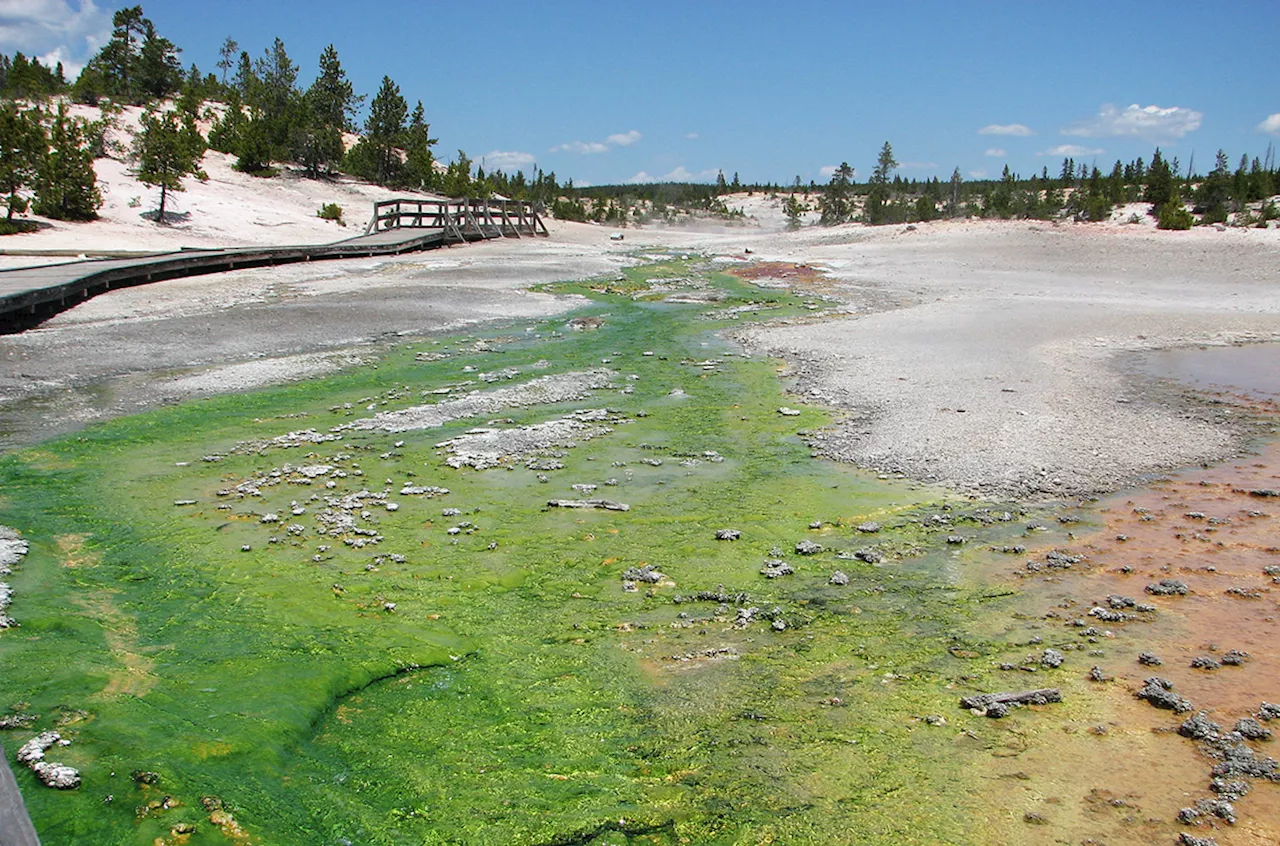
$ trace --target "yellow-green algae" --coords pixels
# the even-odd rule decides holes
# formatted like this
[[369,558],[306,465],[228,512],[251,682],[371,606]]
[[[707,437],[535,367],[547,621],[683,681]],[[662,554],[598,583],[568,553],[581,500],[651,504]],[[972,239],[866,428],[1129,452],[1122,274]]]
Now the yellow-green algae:
[[[1012,535],[1021,525],[962,522],[975,504],[814,459],[796,433],[829,421],[819,408],[789,417],[775,362],[741,357],[713,331],[753,319],[806,314],[798,297],[748,285],[689,259],[636,267],[620,278],[556,287],[591,297],[579,316],[602,318],[598,328],[572,332],[563,318],[391,349],[376,366],[257,393],[194,401],[109,423],[0,459],[0,523],[20,528],[33,546],[14,582],[20,628],[0,633],[0,666],[8,698],[41,716],[32,731],[62,724],[73,743],[56,754],[84,774],[77,792],[46,791],[24,770],[17,774],[37,825],[47,843],[251,842],[268,844],[977,843],[985,838],[972,819],[971,768],[999,738],[955,707],[959,693],[990,681],[988,657],[1011,647],[987,626],[979,637],[969,623],[1011,601],[958,580],[946,533],[922,517],[949,512],[974,540]],[[501,425],[540,423],[580,408],[610,408],[630,419],[610,433],[566,450],[545,484],[531,469],[452,470],[434,445],[490,420],[474,418],[411,433],[346,432],[341,441],[256,452],[235,444],[414,405],[481,372],[517,367],[520,380],[603,365],[620,374],[615,387],[576,403],[509,410]],[[315,534],[313,495],[383,489],[386,481],[449,487],[447,497],[392,496],[401,508],[376,516],[382,543],[356,550]],[[216,492],[287,463],[333,463],[349,472],[336,486],[280,484],[242,501]],[[630,512],[546,510],[576,482],[602,485],[595,493],[631,504]],[[652,280],[692,280],[724,295],[717,302],[672,304],[649,292]],[[620,572],[649,562],[675,582],[624,592]],[[764,620],[735,628],[738,606],[777,610],[784,632]],[[777,546],[797,573],[768,581],[758,571]],[[881,566],[834,557],[870,545],[896,552]],[[720,588],[743,602],[673,601]],[[823,544],[823,554],[801,558],[792,549],[803,538]],[[932,713],[973,724],[964,730],[923,722]],[[211,821],[201,797],[217,797],[226,810]],[[885,529],[862,536],[853,527],[873,518]],[[715,541],[718,528],[741,530],[739,541]],[[157,784],[136,784],[133,771],[155,772]],[[846,587],[827,584],[837,568],[851,577]],[[291,500],[307,503],[306,516],[290,517]],[[295,520],[308,528],[299,539],[284,528]],[[283,523],[261,524],[265,511],[280,512]],[[464,519],[474,531],[445,534]],[[10,748],[27,733],[7,732]]]

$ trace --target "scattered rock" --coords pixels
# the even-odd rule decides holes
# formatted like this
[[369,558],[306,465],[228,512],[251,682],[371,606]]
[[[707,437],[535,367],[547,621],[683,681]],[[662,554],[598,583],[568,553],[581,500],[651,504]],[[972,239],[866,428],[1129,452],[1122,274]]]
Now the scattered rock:
[[34,773],[46,786],[57,789],[66,790],[78,788],[81,783],[81,777],[79,771],[72,767],[57,763],[39,761],[30,766]]
[[829,580],[829,585],[843,586],[848,585],[850,581],[848,575],[841,571],[836,571],[831,576]]
[[883,555],[877,550],[870,548],[863,548],[853,552],[853,558],[874,565],[883,562]]
[[1274,704],[1263,701],[1256,715],[1260,720],[1268,721],[1276,719],[1280,719],[1280,704]]
[[1185,595],[1189,593],[1189,588],[1186,583],[1180,580],[1172,579],[1162,579],[1158,582],[1146,585],[1145,591],[1150,594],[1159,596],[1176,595]]
[[1060,652],[1051,648],[1046,648],[1043,652],[1039,662],[1044,666],[1050,668],[1056,668],[1061,666],[1066,657]]
[[787,416],[799,416],[802,412],[799,410],[787,407],[779,407],[777,411],[780,415]]
[[653,564],[645,564],[639,567],[633,567],[629,568],[623,572],[621,577],[624,581],[628,581],[642,583],[655,584],[666,578],[665,574],[657,570]]
[[1222,665],[1221,662],[1211,656],[1199,656],[1190,661],[1190,666],[1195,669],[1214,670],[1220,669]]
[[1218,846],[1217,840],[1211,838],[1204,838],[1195,836],[1185,832],[1181,832],[1179,836],[1179,842],[1180,846]]
[[1251,717],[1244,717],[1237,721],[1234,730],[1240,734],[1245,738],[1251,740],[1270,740],[1272,737],[1272,731],[1264,727],[1255,719]]
[[856,531],[863,533],[878,533],[881,529],[880,524],[874,521],[867,521],[856,526]]
[[824,550],[823,546],[812,541],[808,540],[802,540],[795,545],[795,553],[802,555],[811,555],[820,553]]
[[784,561],[779,559],[771,559],[766,561],[762,568],[759,572],[767,578],[772,579],[793,574],[794,570],[791,565]]
[[1163,664],[1162,659],[1152,653],[1147,652],[1143,652],[1138,655],[1137,659],[1138,663],[1148,666],[1159,666]]
[[715,532],[715,539],[725,541],[735,541],[741,538],[741,533],[739,530],[731,529],[720,529]]
[[1150,677],[1144,681],[1144,686],[1134,694],[1137,698],[1146,700],[1155,707],[1174,711],[1176,713],[1183,713],[1190,712],[1193,708],[1192,703],[1187,699],[1172,692],[1173,684],[1167,680],[1159,677]]
[[1106,682],[1110,680],[1110,677],[1106,675],[1102,668],[1100,666],[1095,665],[1090,670],[1087,677],[1089,681],[1098,682]]
[[1201,711],[1187,719],[1178,727],[1178,732],[1181,736],[1200,741],[1215,741],[1221,737],[1221,727],[1209,719],[1206,711]]

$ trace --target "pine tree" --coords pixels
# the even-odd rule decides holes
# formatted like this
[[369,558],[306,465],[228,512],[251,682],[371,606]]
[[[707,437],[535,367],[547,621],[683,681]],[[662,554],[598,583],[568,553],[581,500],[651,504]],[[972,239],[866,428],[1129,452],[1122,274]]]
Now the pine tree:
[[354,163],[361,169],[357,174],[380,184],[387,185],[396,183],[403,167],[398,147],[406,128],[407,104],[398,87],[389,77],[384,76],[379,91],[372,101],[369,114],[364,127],[364,137],[356,148],[361,150],[354,158]]
[[238,44],[232,37],[228,36],[219,50],[219,60],[215,65],[222,71],[221,84],[225,87],[228,73],[236,62],[236,56],[240,49]]
[[877,165],[869,182],[870,186],[867,199],[865,215],[868,223],[875,225],[888,222],[887,205],[892,196],[889,186],[889,176],[898,166],[890,144],[886,140],[878,157]]
[[1175,198],[1176,192],[1173,172],[1167,162],[1163,158],[1161,152],[1158,147],[1154,152],[1152,160],[1146,171],[1146,186],[1142,201],[1152,204],[1151,215],[1158,217],[1163,206]]
[[151,21],[144,18],[142,22],[143,36],[142,44],[137,57],[135,77],[133,81],[134,96],[140,101],[164,99],[181,88],[184,78],[177,55],[179,50],[171,41],[158,35]]
[[141,122],[142,131],[137,136],[134,149],[135,175],[140,182],[161,189],[160,203],[156,219],[157,224],[166,224],[165,210],[168,193],[184,191],[183,179],[191,174],[203,179],[207,178],[199,168],[205,149],[205,143],[196,127],[193,116],[172,111],[161,113],[149,110],[142,115]]
[[0,201],[5,203],[7,211],[5,221],[10,231],[14,230],[12,220],[15,213],[24,213],[29,205],[28,191],[33,188],[40,165],[49,149],[39,110],[22,110],[12,101],[0,102],[0,189],[5,195]]
[[[404,140],[405,160],[403,178],[405,185],[420,190],[432,189],[438,181],[435,171],[434,160],[431,148],[438,140],[430,137],[430,126],[425,121],[425,115],[422,102],[418,101],[410,117]],[[524,181],[523,173],[519,173],[520,186]]]
[[40,165],[35,185],[34,212],[55,219],[84,221],[95,219],[102,204],[101,192],[98,188],[93,164],[94,152],[85,124],[69,116],[65,103],[59,105],[50,123],[48,151]]
[[832,175],[831,180],[818,202],[821,214],[820,224],[825,226],[845,223],[851,218],[853,206],[850,198],[854,169],[846,162],[842,162]]

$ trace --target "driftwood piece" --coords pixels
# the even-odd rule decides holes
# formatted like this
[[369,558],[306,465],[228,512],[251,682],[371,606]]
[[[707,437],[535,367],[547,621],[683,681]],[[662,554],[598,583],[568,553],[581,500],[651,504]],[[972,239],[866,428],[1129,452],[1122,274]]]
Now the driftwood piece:
[[585,499],[583,500],[549,500],[546,506],[554,508],[599,509],[615,511],[629,511],[630,505],[606,499]]
[[1055,688],[1044,688],[1014,692],[987,693],[961,698],[960,703],[962,707],[985,712],[988,716],[1001,717],[1007,715],[1010,706],[1034,704],[1038,705],[1063,701],[1060,690]]

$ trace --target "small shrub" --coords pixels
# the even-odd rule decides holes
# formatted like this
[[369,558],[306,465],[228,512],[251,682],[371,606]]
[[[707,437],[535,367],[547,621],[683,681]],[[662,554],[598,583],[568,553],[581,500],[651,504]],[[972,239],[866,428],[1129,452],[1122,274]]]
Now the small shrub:
[[342,218],[343,212],[342,207],[335,203],[323,204],[317,212],[317,216],[322,219],[335,221],[342,226],[346,225]]
[[1161,207],[1158,217],[1157,228],[1164,230],[1187,230],[1191,228],[1194,222],[1192,215],[1179,201],[1175,200],[1166,203]]
[[0,218],[0,236],[32,232],[38,230],[38,225],[34,221],[22,220],[7,220]]

